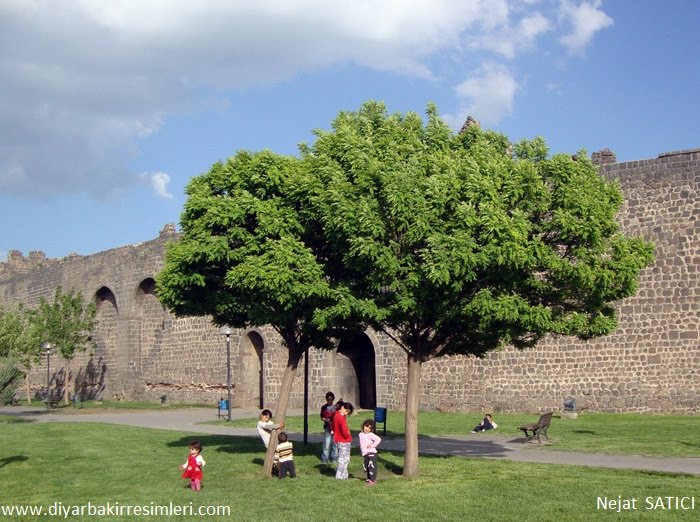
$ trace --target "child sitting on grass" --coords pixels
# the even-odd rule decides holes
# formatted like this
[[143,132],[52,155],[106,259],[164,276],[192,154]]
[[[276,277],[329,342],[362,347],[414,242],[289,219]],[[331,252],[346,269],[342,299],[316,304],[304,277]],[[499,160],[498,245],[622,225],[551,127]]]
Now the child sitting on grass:
[[497,424],[494,422],[491,414],[486,414],[485,418],[476,426],[474,428],[470,433],[475,433],[492,429],[496,428]]

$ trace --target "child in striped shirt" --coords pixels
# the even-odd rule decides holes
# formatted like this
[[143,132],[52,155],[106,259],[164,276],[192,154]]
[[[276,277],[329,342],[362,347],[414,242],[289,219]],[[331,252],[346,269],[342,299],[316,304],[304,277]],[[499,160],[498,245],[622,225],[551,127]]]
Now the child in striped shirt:
[[296,478],[295,468],[293,458],[293,447],[292,443],[288,441],[288,437],[286,433],[283,432],[278,435],[278,444],[275,451],[274,460],[277,465],[279,479],[284,479],[288,473],[291,478]]

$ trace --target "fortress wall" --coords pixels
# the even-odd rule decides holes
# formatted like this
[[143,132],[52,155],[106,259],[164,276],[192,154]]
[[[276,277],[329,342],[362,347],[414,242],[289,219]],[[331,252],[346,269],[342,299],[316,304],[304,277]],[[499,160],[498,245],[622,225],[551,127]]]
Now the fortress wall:
[[[452,411],[537,411],[560,408],[564,398],[575,397],[578,406],[593,411],[697,413],[700,405],[697,374],[700,367],[698,267],[700,263],[700,242],[698,237],[700,150],[661,155],[655,159],[601,166],[603,176],[619,180],[626,199],[619,218],[625,232],[655,241],[657,261],[641,274],[638,295],[619,303],[620,327],[609,337],[585,342],[567,338],[549,339],[522,353],[510,348],[489,354],[483,359],[459,356],[438,359],[424,365],[420,409]],[[155,299],[153,279],[162,267],[166,243],[177,237],[172,227],[166,227],[158,239],[141,244],[122,247],[88,256],[71,256],[63,260],[50,260],[30,254],[30,260],[20,259],[16,271],[10,263],[0,263],[0,304],[23,302],[33,307],[42,295],[50,300],[57,285],[78,290],[88,299],[98,302],[97,346],[92,355],[79,355],[72,366],[84,383],[84,392],[107,399],[124,396],[133,399],[159,400],[165,394],[167,402],[214,402],[226,394],[226,358],[225,339],[207,318],[175,318]],[[268,407],[275,406],[288,353],[271,327],[235,331],[231,338],[234,406],[258,407],[260,399]],[[376,403],[394,409],[404,408],[407,356],[384,335],[367,332],[375,353]],[[353,382],[352,364],[343,354],[310,350],[309,391],[313,412],[327,390],[334,390],[337,397],[357,401],[357,382]],[[303,404],[303,365],[301,361],[289,406],[297,408]],[[44,361],[32,372],[31,381],[35,391],[46,385]],[[256,336],[264,346],[259,356],[249,339]],[[61,368],[60,359],[52,356],[52,370]],[[61,373],[52,372],[52,378],[62,381]],[[263,382],[261,399],[259,387],[260,374]]]

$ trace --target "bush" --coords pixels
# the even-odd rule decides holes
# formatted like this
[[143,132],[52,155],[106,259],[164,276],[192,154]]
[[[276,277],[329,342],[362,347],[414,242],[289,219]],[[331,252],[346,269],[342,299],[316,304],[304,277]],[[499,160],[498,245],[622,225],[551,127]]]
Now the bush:
[[0,362],[0,405],[11,403],[14,394],[17,388],[18,380],[24,376],[22,372],[11,359],[7,358]]

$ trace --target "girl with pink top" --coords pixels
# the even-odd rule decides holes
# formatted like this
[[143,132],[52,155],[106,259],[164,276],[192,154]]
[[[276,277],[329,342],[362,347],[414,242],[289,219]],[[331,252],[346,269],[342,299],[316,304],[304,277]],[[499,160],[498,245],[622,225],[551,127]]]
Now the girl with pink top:
[[368,486],[374,486],[376,482],[377,472],[377,447],[381,442],[381,438],[374,433],[375,424],[373,420],[369,419],[363,422],[362,430],[359,434],[359,440],[361,453],[364,458],[363,467],[367,477],[366,482]]

